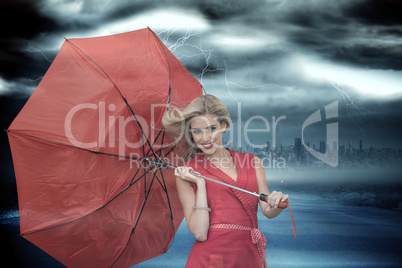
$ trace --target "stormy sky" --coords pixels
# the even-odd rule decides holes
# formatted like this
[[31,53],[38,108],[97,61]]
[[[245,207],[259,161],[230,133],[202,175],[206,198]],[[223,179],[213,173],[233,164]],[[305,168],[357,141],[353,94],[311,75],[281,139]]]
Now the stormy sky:
[[[206,92],[220,97],[230,110],[235,126],[241,121],[243,127],[249,122],[249,128],[265,128],[262,118],[267,119],[272,131],[272,118],[287,117],[280,121],[280,143],[293,145],[295,137],[301,137],[303,122],[313,113],[338,100],[339,145],[351,143],[357,148],[360,138],[365,146],[402,148],[400,138],[402,127],[402,1],[362,0],[326,1],[303,0],[185,1],[73,0],[1,1],[0,7],[2,31],[0,57],[0,96],[2,127],[6,128],[18,111],[9,104],[11,100],[21,106],[38,84],[58,52],[65,38],[89,37],[113,34],[144,28],[149,26],[202,84]],[[316,144],[325,139],[325,127],[327,122],[322,121],[305,130],[305,140]],[[256,133],[250,136],[257,145],[273,140],[271,133]]]

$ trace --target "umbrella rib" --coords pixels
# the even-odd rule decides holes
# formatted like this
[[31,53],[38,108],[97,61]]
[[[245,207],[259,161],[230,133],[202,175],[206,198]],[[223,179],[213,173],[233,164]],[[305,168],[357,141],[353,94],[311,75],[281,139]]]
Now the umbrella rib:
[[[158,176],[156,176],[157,179],[162,188],[165,191],[169,207],[169,209],[173,226],[174,226],[173,217],[173,213],[171,207],[169,196],[165,180],[164,179],[163,172],[161,172],[161,169],[157,169],[156,171],[155,169],[155,175],[157,171],[160,171],[161,177],[163,182],[163,186],[162,183],[161,181],[160,181]],[[166,131],[165,133],[164,128],[162,128],[159,132],[156,138],[155,137],[154,144],[162,132],[161,144],[163,144],[164,139]],[[170,153],[175,147],[175,146],[165,154],[164,157]],[[162,154],[162,150],[159,150],[159,156],[160,158]]]
[[[66,222],[52,226],[47,227],[42,229],[32,231],[20,234],[22,235],[20,236],[28,235],[52,229],[72,223],[82,219],[104,208],[114,200],[130,188],[135,183],[127,185],[121,192],[120,192],[106,203],[100,207],[91,212],[76,219]],[[143,177],[153,169],[156,167],[154,166],[153,166],[143,174],[135,181],[137,181]]]
[[[165,134],[164,128],[162,128],[159,132],[157,136],[154,140],[152,145],[154,145],[158,139],[161,133],[162,133],[161,142],[162,145],[164,140]],[[162,153],[163,149],[161,149],[157,151],[154,152],[159,155],[157,156],[159,157],[158,159],[162,161],[161,158]],[[162,188],[166,191],[167,191],[166,186],[164,187],[160,181],[158,177],[157,178],[157,179]],[[172,148],[166,153],[163,157],[167,156],[175,147],[175,146]],[[149,157],[148,152],[149,154],[149,149],[146,156]],[[169,147],[164,147],[167,148]],[[161,173],[162,175],[162,172]]]
[[[163,156],[166,157],[168,155],[176,148],[177,144],[171,144],[170,146],[166,146],[166,147],[159,149],[161,150],[159,150],[155,152],[160,152],[165,149],[169,148],[171,146],[170,150]],[[172,165],[170,166],[174,167],[176,166]]]
[[168,155],[171,151],[175,149],[177,145],[177,143],[171,143],[166,146],[162,147],[154,152],[156,153],[160,153],[164,150],[170,147],[172,148],[168,151],[169,152],[165,154],[164,157]]
[[[167,196],[167,199],[169,207],[171,214],[171,218],[173,222],[173,216],[172,212],[171,207],[169,196],[166,183],[163,175],[163,172],[159,172],[161,173],[161,177],[164,185],[164,187],[162,186],[163,189],[165,189],[165,192]],[[159,179],[158,180],[159,182]]]
[[[149,153],[151,150],[150,148],[153,147],[159,137],[162,132],[165,133],[163,130],[165,129],[163,127],[159,132],[155,139],[154,140],[151,147],[148,149],[147,153],[143,155],[147,155],[149,158]],[[163,143],[163,138],[161,143],[162,145]],[[155,150],[154,152],[156,153]],[[163,135],[164,137],[164,134]]]
[[[116,259],[110,266],[111,267],[117,262],[124,252],[137,226],[140,219],[145,206],[153,184],[154,180],[156,176],[156,172],[155,172],[152,180],[148,189],[148,191],[146,191],[142,206],[139,214],[138,215],[136,222],[134,226],[131,231],[129,238],[128,238],[125,246]],[[160,169],[159,167],[158,169]]]
[[208,94],[207,93],[204,87],[201,85],[202,90],[204,94]]
[[85,151],[92,153],[110,156],[128,159],[133,160],[143,161],[143,158],[138,158],[129,156],[125,156],[114,154],[97,151],[95,151],[83,148],[69,144],[62,142],[53,140],[46,138],[41,137],[29,134],[19,132],[12,130],[7,129],[5,131],[17,134],[22,135],[29,137],[38,139],[58,144],[63,145],[77,149]]
[[[166,197],[168,204],[170,215],[171,223],[172,221],[173,233],[177,232],[175,231],[174,222],[173,212],[172,210],[170,200],[166,183],[164,178],[163,173],[161,170],[161,168],[157,168],[155,171],[155,176],[161,187],[164,191],[166,193]],[[160,172],[162,180],[162,182],[156,174],[158,171]],[[166,252],[170,247],[172,243],[170,243],[168,247],[165,251]],[[163,181],[163,186],[162,184]]]
[[[163,184],[162,186],[162,183],[158,176],[155,176],[157,180],[159,183],[159,184],[164,191],[165,193],[167,190],[166,185],[165,188]],[[155,171],[155,175],[158,170],[157,168]],[[163,173],[161,172],[160,172],[161,174]]]
[[[142,137],[145,138],[146,141],[150,147],[153,152],[149,141],[145,134],[143,129],[134,112],[129,104],[127,100],[124,96],[120,90],[111,78],[95,60],[94,60],[86,53],[76,45],[74,43],[67,39],[64,39],[82,53],[96,65],[105,75],[111,82],[113,85],[117,90],[125,103],[129,109],[142,133]],[[144,140],[143,142],[143,148],[144,146]],[[170,75],[170,71],[169,69],[169,73]]]
[[[171,219],[173,228],[173,233],[177,232],[176,231],[174,225],[174,221],[173,212],[172,210],[169,196],[166,184],[163,174],[163,172],[159,172],[161,173],[162,180],[165,186],[165,190],[166,196],[168,203],[170,214]],[[165,252],[171,247],[172,243],[170,243],[168,248],[167,248]],[[175,237],[174,235],[173,237]]]
[[[152,166],[147,170],[144,170],[144,173],[134,181],[133,180],[137,175],[141,167],[140,166],[137,170],[130,184],[114,197],[102,206],[95,210],[79,218],[60,224],[38,230],[32,231],[20,235],[22,236],[40,232],[55,228],[77,221],[90,215],[102,209],[119,196],[127,190],[133,185],[141,179],[147,176],[145,175],[152,170],[157,166]],[[5,131],[25,136],[42,140],[49,142],[63,145],[92,153],[99,154],[116,157],[120,157],[135,160],[141,161],[141,165],[144,163],[143,158],[137,158],[106,153],[102,152],[94,151],[57,141],[45,138],[32,135],[11,130],[7,130]],[[150,187],[153,183],[155,176],[157,179],[163,189],[167,194],[167,188],[162,185],[155,173],[152,181]],[[165,155],[167,155],[175,148],[173,148]],[[170,208],[170,202],[168,199],[169,206]],[[159,166],[157,169],[161,169]],[[147,167],[143,166],[144,169]],[[162,150],[160,150],[160,155]],[[170,210],[171,214],[173,212]],[[148,192],[149,195],[149,189]]]
[[[43,140],[49,142],[64,145],[70,147],[88,152],[97,154],[110,156],[122,158],[126,158],[127,159],[141,161],[141,165],[136,172],[130,184],[131,185],[137,182],[139,180],[133,181],[143,164],[146,158],[137,158],[129,156],[124,156],[102,152],[90,150],[88,149],[82,148],[72,145],[57,141],[45,138],[32,135],[11,130],[5,130],[5,131],[29,137]],[[172,148],[166,155],[170,153],[174,148]]]
[[[91,150],[79,147],[69,144],[58,141],[53,140],[37,136],[29,134],[18,132],[13,130],[5,129],[4,131],[20,135],[26,136],[31,138],[43,140],[48,142],[62,145],[67,146],[73,148],[91,153],[115,157],[122,158],[139,161],[143,163],[145,161],[149,158],[148,157],[140,158],[133,157],[114,154]],[[174,148],[174,147],[166,154],[167,156]],[[167,148],[172,145],[170,145],[163,148],[163,150]],[[156,151],[160,153],[161,150]],[[156,159],[160,160],[160,157]],[[159,164],[166,163],[164,162],[163,162]],[[136,175],[138,173],[138,169],[137,171]],[[141,167],[142,166],[138,167],[141,168]]]
[[133,177],[130,183],[130,185],[135,183],[136,181],[133,180],[136,178],[136,177],[138,173],[143,165],[144,161],[141,161],[141,163]]
[[[145,195],[147,190],[146,186],[147,182],[146,184],[147,180],[146,182],[147,176],[144,176],[144,193]],[[144,165],[143,168],[144,172],[146,168],[145,167]]]
[[[159,169],[164,186],[161,185],[161,186],[165,191],[168,204],[171,218],[173,229],[173,233],[175,233],[174,221],[173,216],[173,212],[171,207],[170,200],[167,187],[163,174],[160,169]],[[163,144],[164,139],[165,135],[165,133],[167,132],[163,131],[162,138],[161,144]],[[165,157],[177,146],[173,146],[173,148],[167,152],[164,156]],[[162,150],[161,149],[159,155],[163,154],[162,153]],[[162,183],[159,180],[159,178],[157,178],[160,184]],[[167,250],[166,251],[169,249],[171,244],[170,244]],[[161,129],[163,130],[163,128]],[[158,135],[159,137],[159,134]]]
[[167,53],[165,50],[163,43],[161,41],[153,31],[148,27],[148,28],[154,36],[157,41],[162,49],[165,55],[168,68],[169,76],[169,92],[168,96],[167,105],[166,109],[170,108],[169,107],[171,95],[171,72],[170,63],[168,58]]

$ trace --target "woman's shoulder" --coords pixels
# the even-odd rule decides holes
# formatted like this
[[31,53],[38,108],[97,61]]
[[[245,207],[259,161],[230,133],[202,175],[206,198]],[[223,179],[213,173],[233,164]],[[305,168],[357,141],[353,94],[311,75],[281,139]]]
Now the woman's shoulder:
[[256,156],[253,154],[249,152],[241,152],[234,150],[229,149],[233,154],[234,155],[237,157],[244,159],[249,159],[251,160],[255,158]]

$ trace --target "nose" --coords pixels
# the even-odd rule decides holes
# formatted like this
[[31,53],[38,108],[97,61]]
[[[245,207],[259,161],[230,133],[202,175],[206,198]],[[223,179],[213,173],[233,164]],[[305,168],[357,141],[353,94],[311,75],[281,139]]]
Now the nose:
[[211,135],[212,134],[207,131],[203,131],[202,138],[202,142],[206,142],[210,141]]

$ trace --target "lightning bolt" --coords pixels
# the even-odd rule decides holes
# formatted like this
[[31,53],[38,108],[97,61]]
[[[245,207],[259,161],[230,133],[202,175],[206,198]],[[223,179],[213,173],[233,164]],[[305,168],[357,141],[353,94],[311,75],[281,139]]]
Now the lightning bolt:
[[[245,75],[242,76],[238,82],[231,82],[226,79],[226,76],[225,78],[226,84],[227,86],[232,85],[243,89],[247,89],[247,90],[260,88],[269,87],[274,87],[289,90],[287,89],[292,89],[289,87],[281,86],[277,84],[271,83],[266,83],[257,85],[253,85],[253,75],[250,69],[249,63],[248,62],[245,68]],[[249,83],[252,85],[246,86],[241,84],[242,80],[248,76],[250,81]]]
[[[212,58],[214,57],[213,48],[204,48],[202,44],[202,39],[198,33],[194,33],[189,29],[174,42],[170,42],[172,36],[176,31],[176,29],[169,28],[158,33],[162,40],[167,46],[172,53],[177,52],[178,48],[189,47],[195,49],[191,51],[198,51],[198,53],[184,54],[176,56],[184,65],[191,64],[201,57],[203,57],[204,65],[200,73],[194,75],[200,82],[202,85],[204,77],[208,74],[213,75],[216,73],[223,73],[226,89],[230,98],[230,99],[241,102],[234,96],[231,88],[234,87],[249,90],[267,87],[275,87],[283,89],[288,89],[290,88],[271,83],[267,83],[256,85],[253,84],[253,75],[250,68],[250,64],[247,62],[245,69],[245,73],[239,81],[235,82],[228,79],[229,68],[228,67],[225,59],[223,59],[224,67],[218,68],[213,68],[211,62]],[[190,43],[190,39],[194,40],[194,38],[199,38],[198,45],[194,41]],[[248,76],[249,78],[249,85],[247,85],[247,81],[245,81]],[[224,99],[227,96],[223,96]]]
[[53,60],[51,60],[45,55],[43,51],[31,45],[31,44],[28,40],[28,46],[27,48],[20,51],[20,53],[24,52],[33,53],[40,53],[45,59],[47,61],[52,64]]
[[[193,63],[201,57],[203,62],[203,67],[200,73],[193,76],[195,76],[203,85],[203,80],[206,75],[214,76],[217,73],[223,76],[227,94],[219,94],[220,99],[228,98],[238,103],[237,107],[239,117],[241,114],[241,101],[235,97],[233,90],[234,87],[244,90],[250,90],[268,87],[273,87],[288,90],[292,88],[272,83],[254,84],[253,74],[250,68],[249,61],[245,67],[244,73],[238,81],[229,81],[229,68],[224,58],[223,60],[223,67],[213,68],[211,62],[214,57],[214,48],[204,48],[202,44],[202,39],[199,34],[193,32],[189,29],[181,36],[174,41],[172,41],[172,37],[176,30],[176,29],[169,28],[158,33],[162,41],[169,49],[172,53],[181,54],[176,56],[184,65]],[[192,47],[191,54],[181,53],[183,54],[178,53],[179,48]],[[244,128],[244,124],[241,119],[237,122]],[[200,40],[197,42],[193,41],[196,37]],[[204,87],[203,89],[204,93],[206,93]]]
[[[185,66],[193,63],[202,56],[205,62],[204,66],[199,74],[194,75],[200,82],[202,86],[203,83],[203,79],[206,74],[221,71],[225,69],[219,68],[211,68],[210,60],[213,55],[213,48],[207,49],[203,48],[202,43],[202,39],[198,33],[192,33],[191,29],[187,29],[186,33],[175,41],[170,46],[169,43],[171,37],[176,30],[169,28],[158,33],[158,36],[162,36],[162,40],[167,46],[172,53],[176,52],[179,48],[188,47],[192,48],[196,51],[200,51],[198,53],[184,54],[179,55],[181,56],[176,56],[178,60],[180,60]],[[195,37],[199,38],[198,45],[194,44],[196,42],[190,43],[189,40],[190,38],[194,39]],[[206,93],[205,89],[203,88],[204,93]]]
[[[46,56],[42,50],[31,45],[31,44],[28,40],[28,46],[27,48],[20,51],[18,52],[23,53],[23,52],[32,53],[38,53],[43,56],[43,57],[47,62],[51,63],[54,61],[52,60],[51,60]],[[35,82],[42,79],[44,77],[42,76],[35,79],[29,79],[31,82]]]
[[365,131],[363,129],[357,122],[353,117],[351,114],[351,110],[355,110],[359,112],[358,113],[362,115],[365,120],[371,124],[367,117],[367,114],[373,114],[383,121],[384,120],[380,116],[373,112],[365,108],[358,105],[357,102],[360,98],[361,97],[351,97],[345,90],[341,84],[333,81],[330,81],[331,86],[337,90],[342,97],[344,101],[346,109],[347,114],[348,116],[364,135],[366,135]]

